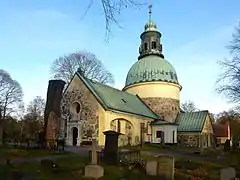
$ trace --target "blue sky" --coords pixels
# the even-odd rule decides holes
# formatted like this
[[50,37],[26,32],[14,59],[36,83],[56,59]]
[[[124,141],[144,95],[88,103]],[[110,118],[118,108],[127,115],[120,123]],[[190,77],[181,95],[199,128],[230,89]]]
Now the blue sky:
[[[140,41],[139,37],[148,18],[148,11],[146,6],[139,8],[124,10],[118,19],[123,29],[114,26],[110,41],[106,44],[105,37],[105,21],[100,3],[100,0],[94,0],[93,5],[83,20],[81,18],[88,5],[88,1],[74,0],[70,1],[62,0],[45,0],[39,1],[35,0],[2,0],[0,3],[0,20],[1,24],[0,33],[0,67],[10,72],[13,78],[19,81],[22,86],[25,95],[23,100],[27,103],[33,98],[38,95],[45,98],[47,89],[48,81],[51,77],[49,70],[51,63],[60,56],[79,50],[86,50],[94,53],[115,76],[115,87],[120,88],[124,86],[126,74],[133,63],[137,62],[138,48]],[[189,100],[193,100],[198,108],[203,109],[208,109],[214,113],[227,109],[232,106],[226,103],[226,100],[216,94],[214,90],[216,78],[220,71],[217,61],[229,56],[225,47],[231,38],[231,35],[240,18],[240,1],[236,0],[227,1],[207,0],[167,0],[163,1],[157,0],[152,0],[153,4],[153,20],[157,23],[159,31],[163,34],[162,39],[164,54],[166,59],[173,64],[178,74],[179,81],[183,87],[181,94],[181,101]]]

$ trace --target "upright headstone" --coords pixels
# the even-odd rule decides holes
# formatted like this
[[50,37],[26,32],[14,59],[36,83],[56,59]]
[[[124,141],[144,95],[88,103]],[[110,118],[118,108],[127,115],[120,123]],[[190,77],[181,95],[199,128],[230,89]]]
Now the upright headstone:
[[119,135],[121,135],[122,134],[115,131],[110,131],[112,130],[103,132],[105,136],[105,142],[104,155],[104,159],[105,163],[109,164],[114,165],[118,163],[118,139]]
[[97,147],[96,149],[97,144],[96,140],[92,140],[92,144],[91,157],[91,164],[97,164],[98,160],[97,153],[97,149],[96,151]]
[[227,168],[221,169],[221,180],[232,180],[236,178],[236,172],[234,168],[232,167]]
[[156,161],[147,161],[146,164],[146,173],[151,176],[157,176],[158,172],[157,174],[158,170],[158,162]]
[[52,140],[57,138],[57,136],[59,128],[60,108],[60,104],[62,97],[62,92],[64,88],[65,84],[65,82],[61,80],[50,80],[49,83],[48,87],[46,104],[45,108],[44,117],[44,131],[45,139],[47,144],[49,144],[51,143],[46,141],[50,140],[51,142]]
[[91,164],[86,166],[85,167],[85,177],[90,178],[98,179],[104,176],[104,168],[101,166],[97,164],[97,153],[96,149],[97,143],[94,139],[92,142],[91,162]]
[[158,157],[158,176],[164,178],[168,180],[174,180],[174,168],[175,170],[174,166],[175,162],[174,161],[174,157],[172,156],[162,155]]

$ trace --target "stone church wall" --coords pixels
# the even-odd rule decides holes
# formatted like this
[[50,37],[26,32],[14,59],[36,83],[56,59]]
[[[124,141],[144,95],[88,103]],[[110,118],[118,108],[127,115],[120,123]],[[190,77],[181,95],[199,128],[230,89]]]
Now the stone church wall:
[[154,97],[155,98],[150,97],[152,98],[142,98],[142,99],[145,103],[146,104],[157,114],[165,120],[169,122],[174,122],[177,116],[180,111],[179,102],[179,100],[168,98],[160,98]]
[[180,146],[187,147],[205,148],[215,147],[213,146],[215,146],[214,138],[213,134],[207,134],[189,133],[184,133],[180,132],[182,133],[178,133],[178,143]]
[[[93,137],[94,138],[98,139],[98,133],[99,129],[98,120],[99,116],[98,109],[98,102],[89,90],[85,85],[79,78],[80,77],[75,76],[64,95],[61,103],[62,123],[62,132],[66,134],[64,135],[69,137],[66,138],[71,138],[72,134],[71,130],[73,126],[78,126],[78,145],[83,141],[91,141]],[[76,113],[76,104],[79,103],[80,107],[79,109],[79,113]]]
[[200,136],[197,134],[186,134],[182,133],[181,135],[179,132],[178,137],[178,142],[180,146],[187,147],[199,147],[200,145]]

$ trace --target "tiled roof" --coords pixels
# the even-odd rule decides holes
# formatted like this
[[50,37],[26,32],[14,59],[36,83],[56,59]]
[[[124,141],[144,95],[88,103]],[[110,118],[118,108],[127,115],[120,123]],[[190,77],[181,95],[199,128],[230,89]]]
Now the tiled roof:
[[213,130],[216,137],[228,137],[228,123],[225,124],[215,123],[213,125]]
[[179,132],[201,132],[203,128],[206,118],[209,112],[207,111],[199,111],[195,112],[190,112],[180,113],[177,118],[176,121],[177,124],[179,124],[178,129]]
[[151,121],[151,125],[179,125],[175,123],[171,123],[166,121],[162,119],[158,119],[154,120],[152,123]]
[[106,109],[108,109],[127,113],[148,117],[153,119],[157,119],[158,117],[138,96],[116,89],[107,85],[106,85],[96,82],[93,81],[81,76],[79,73],[76,73],[78,76],[85,84]]

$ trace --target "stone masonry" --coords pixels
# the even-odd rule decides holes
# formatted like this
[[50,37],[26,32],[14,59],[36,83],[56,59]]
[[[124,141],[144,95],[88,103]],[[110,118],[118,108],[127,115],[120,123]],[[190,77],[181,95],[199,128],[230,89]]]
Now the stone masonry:
[[176,121],[175,120],[177,116],[180,111],[179,102],[179,100],[169,98],[165,98],[153,97],[155,98],[150,97],[148,98],[142,98],[142,99],[145,103],[146,104],[157,114],[162,118],[167,121],[172,123]]
[[44,131],[47,145],[50,146],[55,139],[56,139],[58,135],[60,116],[60,104],[62,96],[62,92],[65,85],[65,82],[61,80],[50,80],[49,83],[48,88],[46,105],[44,115]]
[[[64,95],[61,104],[61,113],[62,123],[61,128],[62,134],[70,136],[71,134],[71,123],[81,123],[80,127],[82,127],[77,131],[80,133],[81,141],[91,141],[93,137],[94,139],[95,137],[98,141],[98,133],[99,129],[98,118],[99,118],[98,111],[98,102],[81,80],[77,82],[79,85],[78,89],[74,89],[71,91],[67,91]],[[78,115],[74,114],[71,110],[71,107],[74,102],[76,102],[80,104],[80,111]],[[69,126],[69,128],[66,127]],[[67,131],[68,128],[68,133]]]

